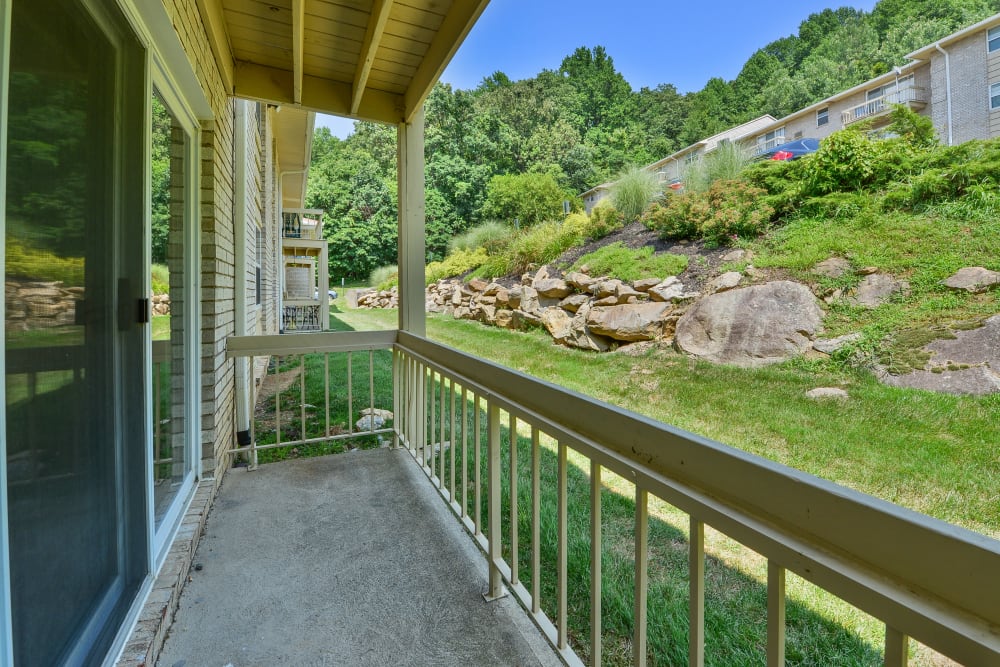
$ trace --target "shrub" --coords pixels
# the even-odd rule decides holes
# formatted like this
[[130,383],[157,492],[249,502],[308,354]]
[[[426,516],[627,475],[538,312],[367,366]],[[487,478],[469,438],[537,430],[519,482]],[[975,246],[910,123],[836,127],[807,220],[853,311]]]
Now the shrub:
[[599,203],[591,212],[588,227],[586,233],[586,237],[594,240],[598,240],[622,228],[625,223],[625,216],[615,208],[613,204],[606,200]]
[[501,220],[511,223],[517,218],[522,226],[530,226],[545,220],[561,218],[563,214],[563,200],[572,199],[572,195],[565,191],[551,174],[526,173],[524,174],[502,175],[495,176],[490,180],[483,209],[484,216]]
[[767,192],[740,180],[717,180],[706,192],[685,192],[670,198],[665,206],[652,208],[643,219],[648,228],[658,231],[662,237],[670,239],[694,238],[701,237],[709,244],[726,245],[738,238],[747,238],[757,236],[766,230],[775,210],[762,199]]
[[586,213],[579,212],[569,214],[563,222],[563,232],[576,234],[582,239],[588,237],[591,222],[590,218]]
[[460,249],[449,254],[444,260],[428,263],[425,269],[425,281],[429,285],[442,279],[462,275],[481,266],[488,260],[487,252],[480,247],[471,251]]
[[151,272],[152,292],[157,295],[169,293],[169,268],[164,264],[153,263],[151,267]]
[[656,175],[637,166],[630,166],[623,171],[611,187],[611,201],[615,209],[623,215],[625,223],[631,223],[638,219],[649,204],[663,193]]
[[494,254],[508,244],[514,232],[510,226],[498,221],[487,221],[452,238],[448,244],[449,253],[453,253],[458,250],[472,251],[478,248],[484,249],[487,254]]
[[369,285],[378,289],[389,289],[398,284],[398,267],[395,265],[386,265],[374,269],[369,276]]
[[891,123],[886,130],[898,136],[914,148],[923,149],[934,147],[938,144],[936,132],[931,118],[918,114],[902,104],[894,104],[890,115]]
[[27,245],[18,239],[8,237],[6,245],[6,272],[8,276],[40,281],[61,281],[68,285],[83,285],[84,277],[84,258],[58,256],[52,252]]
[[607,275],[625,281],[632,281],[649,277],[663,278],[676,275],[686,269],[688,262],[687,256],[667,253],[653,254],[653,247],[647,246],[637,249],[626,248],[620,241],[603,247],[578,259],[571,267],[574,271],[587,264],[593,275]]
[[473,274],[478,277],[491,278],[508,275],[518,275],[528,270],[530,266],[548,263],[556,259],[563,253],[583,240],[578,232],[565,226],[563,222],[549,221],[519,232],[502,252],[491,256]]

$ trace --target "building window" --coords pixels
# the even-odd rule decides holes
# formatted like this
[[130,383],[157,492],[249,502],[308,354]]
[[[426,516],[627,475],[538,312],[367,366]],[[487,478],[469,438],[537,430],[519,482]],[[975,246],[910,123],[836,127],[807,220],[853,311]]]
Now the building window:
[[990,86],[990,110],[1000,110],[1000,83],[995,83]]
[[818,127],[828,124],[829,120],[829,107],[818,110],[816,113],[816,123]]
[[989,30],[987,34],[988,44],[988,52],[992,53],[1000,49],[1000,25]]
[[693,152],[685,156],[685,164],[691,164],[697,161],[699,156],[697,152]]

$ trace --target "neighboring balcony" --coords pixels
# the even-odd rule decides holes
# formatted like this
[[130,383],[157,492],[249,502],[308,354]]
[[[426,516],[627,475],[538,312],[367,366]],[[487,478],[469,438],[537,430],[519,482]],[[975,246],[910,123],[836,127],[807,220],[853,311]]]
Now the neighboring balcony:
[[[422,587],[386,591],[393,581],[424,582],[424,567],[442,559],[443,553],[406,550],[424,524],[399,519],[404,506],[421,506],[393,470],[396,464],[412,466],[482,553],[484,607],[505,596],[515,598],[566,664],[663,664],[720,662],[712,651],[727,613],[719,601],[751,609],[763,629],[756,638],[749,627],[730,632],[749,664],[785,665],[786,646],[795,647],[793,661],[824,663],[819,647],[796,643],[801,627],[821,625],[830,636],[855,632],[826,619],[822,610],[805,609],[786,592],[786,573],[792,573],[877,619],[884,627],[877,645],[850,638],[868,656],[857,664],[907,665],[910,637],[965,665],[1000,665],[1000,542],[593,399],[404,332],[382,331],[229,338],[227,356],[267,362],[271,369],[259,384],[251,444],[231,451],[253,469],[268,450],[278,447],[308,448],[366,441],[375,460],[353,468],[347,453],[335,464],[322,460],[295,462],[298,475],[281,502],[255,508],[251,531],[274,530],[273,540],[288,542],[291,561],[257,564],[241,539],[214,540],[208,557],[266,583],[272,564],[297,592],[268,601],[269,587],[260,585],[264,598],[242,600],[240,609],[264,609],[269,604],[316,605],[312,597],[353,595],[337,581],[360,577],[370,588],[346,602],[346,613],[374,619],[387,616],[386,628],[412,613],[441,619],[407,657],[394,653],[395,664],[494,664],[494,660],[450,662],[435,651],[453,643],[451,620],[464,613],[443,614],[437,602],[447,593],[436,578]],[[388,562],[361,554],[328,568],[312,542],[355,544],[358,534],[343,517],[371,510],[370,519],[352,518],[356,526],[386,521],[400,531],[399,550],[372,524],[373,549],[398,554]],[[720,533],[760,555],[767,575],[730,574],[710,546]],[[687,613],[666,620],[657,610],[667,594],[663,580],[684,581]],[[235,622],[211,627],[211,642],[235,633],[234,645],[252,647],[259,643],[251,626]],[[729,600],[727,575],[740,577],[755,593]],[[356,664],[373,664],[368,640],[356,639]],[[201,623],[182,608],[172,637]],[[469,580],[467,561],[449,560],[456,580]],[[661,519],[664,506],[687,517],[677,526]],[[281,464],[249,475],[285,477],[290,474]],[[480,632],[497,633],[496,623],[512,623],[505,611]],[[288,572],[308,572],[314,587],[284,576]],[[219,500],[224,509],[252,499],[227,499],[225,484]],[[309,618],[309,636],[321,633],[321,614]],[[213,604],[196,600],[189,606],[200,607],[211,624]],[[455,610],[471,600],[456,592]],[[378,601],[397,592],[399,604]]]
[[918,111],[924,109],[927,103],[926,89],[919,87],[908,87],[887,94],[848,109],[841,114],[842,125],[846,126],[865,119],[878,117],[888,114],[894,105],[900,104],[908,106],[911,110]]
[[757,156],[773,149],[787,142],[784,135],[780,135],[763,141],[759,141],[752,147],[752,155]]

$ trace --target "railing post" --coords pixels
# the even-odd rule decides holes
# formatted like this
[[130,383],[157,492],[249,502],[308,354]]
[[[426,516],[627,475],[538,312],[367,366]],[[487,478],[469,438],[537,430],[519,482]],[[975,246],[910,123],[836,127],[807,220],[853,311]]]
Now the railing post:
[[557,648],[561,651],[567,648],[568,644],[568,481],[568,452],[566,444],[560,441],[557,446],[557,497],[557,528],[558,534],[557,541],[557,567],[558,581],[557,604],[557,622],[558,626],[557,639]]
[[505,596],[506,592],[502,584],[502,577],[499,565],[502,559],[501,530],[501,479],[500,408],[495,404],[488,401],[487,412],[487,423],[488,429],[487,450],[488,479],[487,484],[488,506],[488,545],[489,567],[489,591],[484,597],[488,602]]
[[908,637],[902,633],[887,625],[886,630],[884,660],[884,667],[906,667],[908,663]]
[[689,545],[689,666],[694,667],[704,667],[704,524],[691,515],[690,520]]
[[590,664],[594,667],[600,667],[602,660],[602,515],[601,494],[602,484],[601,480],[602,470],[600,463],[592,459],[590,469],[591,531],[591,617],[590,621],[591,637],[591,660]]
[[647,663],[647,602],[648,580],[648,515],[647,511],[648,499],[648,491],[640,486],[637,481],[635,496],[635,576],[633,658],[633,665],[644,667]]
[[399,430],[401,418],[400,411],[400,392],[401,388],[400,375],[400,359],[397,350],[393,348],[392,355],[393,362],[392,369],[393,405],[393,448],[397,450],[400,446]]
[[785,569],[769,559],[768,564],[768,598],[767,621],[768,626],[767,657],[767,667],[784,667],[785,663]]

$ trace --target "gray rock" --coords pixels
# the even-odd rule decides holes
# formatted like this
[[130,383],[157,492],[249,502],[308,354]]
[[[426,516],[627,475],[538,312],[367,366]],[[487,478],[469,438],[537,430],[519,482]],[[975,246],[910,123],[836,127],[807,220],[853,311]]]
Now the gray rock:
[[752,252],[742,249],[735,249],[722,256],[722,262],[731,262],[750,261],[752,258]]
[[828,354],[832,354],[849,344],[861,339],[862,333],[852,333],[829,339],[816,339],[813,343],[813,348],[818,351]]
[[614,279],[610,279],[596,283],[593,288],[594,293],[597,298],[600,299],[606,298],[612,296],[617,296],[618,289],[622,284],[620,280]]
[[675,302],[692,298],[698,295],[686,292],[683,283],[675,276],[671,276],[648,290],[648,295],[652,301],[666,302],[670,301]]
[[365,415],[358,420],[355,425],[355,429],[358,431],[366,431],[377,430],[383,428],[385,424],[385,419],[377,415]]
[[818,400],[825,399],[847,399],[849,396],[845,390],[839,388],[827,387],[821,387],[806,392],[806,396],[809,398]]
[[534,280],[532,287],[543,297],[560,299],[569,295],[573,290],[566,282],[560,279],[552,278],[548,278],[543,280]]
[[589,301],[590,297],[585,294],[572,294],[559,302],[558,306],[574,313],[578,311],[581,306]]
[[639,292],[645,293],[662,282],[659,278],[647,278],[634,281],[632,285],[633,289]]
[[938,364],[951,362],[961,364],[987,364],[996,373],[1000,373],[1000,314],[985,320],[983,327],[964,331],[956,331],[954,339],[937,340],[927,345],[926,349],[932,352],[931,364]]
[[905,293],[909,288],[909,284],[905,281],[900,281],[888,274],[867,274],[848,299],[849,303],[867,308],[876,308],[889,300],[894,295],[898,293]]
[[740,272],[727,272],[711,280],[705,290],[710,293],[716,293],[734,289],[739,285],[742,275]]
[[566,282],[579,291],[584,292],[590,292],[595,280],[586,274],[579,272],[570,272],[566,274],[564,278]]
[[592,333],[609,337],[617,340],[629,342],[652,340],[663,336],[672,307],[669,303],[647,302],[638,304],[590,308],[586,323]]
[[[538,295],[535,289],[529,286],[522,286],[520,290],[519,309],[530,314],[540,315],[541,307],[538,299]],[[513,291],[511,297],[511,304],[513,307]]]
[[839,278],[851,271],[851,263],[846,259],[838,257],[832,257],[815,265],[812,270],[812,274],[833,278]]
[[1000,284],[1000,272],[992,271],[982,267],[965,267],[939,283],[952,289],[978,293],[984,292]]
[[898,376],[887,375],[882,378],[884,383],[891,386],[916,389],[921,389],[938,392],[961,395],[986,395],[1000,392],[1000,377],[988,368],[982,366],[957,370],[943,370],[939,372],[924,370]]
[[788,281],[776,281],[760,285],[710,295],[694,303],[676,324],[675,342],[681,351],[709,361],[747,367],[757,367],[786,360],[810,349],[815,335],[820,330],[823,314],[815,297],[806,286]]

